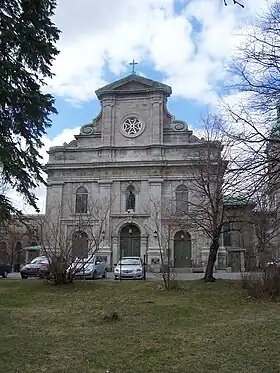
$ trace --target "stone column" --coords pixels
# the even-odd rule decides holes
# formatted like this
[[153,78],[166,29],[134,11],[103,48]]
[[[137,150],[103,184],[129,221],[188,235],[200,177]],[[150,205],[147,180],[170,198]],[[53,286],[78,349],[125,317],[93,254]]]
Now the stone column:
[[[52,232],[53,228],[56,224],[60,225],[60,229],[62,229],[61,225],[62,212],[62,208],[63,188],[64,182],[51,182],[48,186],[48,191],[46,211],[46,217],[47,221],[44,227],[43,234],[46,237],[43,237],[43,241],[46,245],[51,246],[55,246],[54,232]],[[60,231],[56,233],[60,236],[61,232]]]
[[27,264],[29,260],[29,251],[27,250],[25,250],[25,264]]
[[148,248],[148,235],[144,234],[141,235],[140,250],[140,254],[142,258],[147,254]]
[[53,182],[49,183],[47,188],[46,209],[46,213],[48,214],[52,214],[55,210],[55,215],[57,215],[57,212],[61,213],[62,199],[62,195],[64,182],[60,181],[58,182]]
[[227,252],[225,248],[220,246],[217,255],[216,266],[218,270],[222,270],[226,271],[227,257]]
[[158,144],[162,143],[162,133],[163,133],[162,129],[163,125],[162,120],[162,105],[163,99],[161,95],[156,94],[151,97],[152,109],[152,144]]
[[111,266],[113,266],[118,261],[119,257],[118,239],[118,238],[117,234],[116,236],[115,234],[112,238],[112,261]]
[[101,204],[101,209],[104,204],[104,211],[100,211],[100,213],[103,217],[106,213],[106,211],[108,208],[107,215],[103,224],[102,230],[104,230],[105,234],[104,240],[101,244],[100,251],[106,251],[106,253],[111,252],[110,242],[111,234],[111,226],[110,222],[111,208],[111,192],[112,180],[100,180],[98,181],[100,189],[99,196],[99,200]]
[[241,267],[241,272],[244,272],[245,270],[245,260],[244,251],[243,249],[240,253]]
[[[161,214],[162,192],[162,187],[163,179],[155,178],[153,179],[149,179],[148,181],[150,185],[150,199],[151,197],[150,206],[150,220],[151,234],[151,238],[152,244],[150,241],[150,247],[148,247],[148,252],[153,250],[153,255],[155,255],[155,250],[157,250],[157,254],[159,255],[158,239],[154,238],[153,232],[156,231],[160,237],[162,233],[162,228],[160,224],[161,218]],[[160,225],[157,229],[156,225]]]
[[112,141],[112,137],[111,137],[113,132],[112,125],[114,102],[115,101],[113,96],[109,96],[109,97],[104,98],[102,102],[102,120],[101,139],[102,145],[109,146],[111,146]]

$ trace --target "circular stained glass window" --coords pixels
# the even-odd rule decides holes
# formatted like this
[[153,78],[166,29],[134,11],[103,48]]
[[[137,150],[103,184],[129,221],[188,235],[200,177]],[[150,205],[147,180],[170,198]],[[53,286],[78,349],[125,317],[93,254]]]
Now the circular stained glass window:
[[140,134],[143,130],[143,123],[136,117],[130,117],[126,119],[125,120],[123,123],[123,128],[124,134],[130,137],[134,137],[140,135]]

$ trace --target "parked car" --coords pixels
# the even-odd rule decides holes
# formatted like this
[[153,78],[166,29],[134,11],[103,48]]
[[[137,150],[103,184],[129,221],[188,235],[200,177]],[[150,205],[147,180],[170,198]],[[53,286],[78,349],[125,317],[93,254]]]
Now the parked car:
[[49,271],[50,264],[46,256],[40,256],[35,258],[31,261],[31,262],[23,266],[20,271],[22,280],[23,279],[28,279],[28,277],[37,277],[44,278]]
[[2,278],[7,278],[8,275],[11,271],[11,266],[9,264],[1,263],[0,264],[0,276],[4,277]]
[[75,278],[84,278],[96,280],[99,277],[106,278],[107,272],[106,263],[102,257],[98,256],[93,256],[88,258],[82,259],[77,259],[68,269],[68,271],[73,271],[73,274]]
[[144,265],[141,258],[139,257],[124,257],[119,260],[119,262],[115,265],[114,272],[114,276],[115,280],[122,279],[134,279],[143,280],[144,276]]

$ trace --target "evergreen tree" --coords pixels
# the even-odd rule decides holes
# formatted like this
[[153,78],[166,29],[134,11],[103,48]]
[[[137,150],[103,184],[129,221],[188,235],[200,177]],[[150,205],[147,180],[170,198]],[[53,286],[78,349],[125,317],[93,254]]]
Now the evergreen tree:
[[[40,149],[43,145],[42,136],[46,133],[46,129],[51,126],[50,115],[57,112],[54,106],[54,99],[51,95],[42,92],[42,87],[45,83],[45,78],[52,78],[51,66],[55,56],[59,53],[54,44],[59,38],[60,32],[51,20],[56,6],[56,0],[0,0],[0,162],[2,183],[9,185],[25,197],[26,201],[38,211],[35,196],[33,190],[38,184],[43,182]],[[0,210],[2,216],[15,211],[8,198],[0,192]]]

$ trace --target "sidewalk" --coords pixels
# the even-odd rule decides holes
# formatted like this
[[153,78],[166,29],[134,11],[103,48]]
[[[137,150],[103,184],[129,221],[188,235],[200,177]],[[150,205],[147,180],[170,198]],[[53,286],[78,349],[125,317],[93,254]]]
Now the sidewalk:
[[[202,273],[178,273],[175,277],[179,280],[187,280],[185,281],[197,280],[202,279],[204,274]],[[235,273],[222,272],[218,273],[214,273],[214,277],[217,279],[236,280],[241,280],[241,273]],[[147,274],[147,280],[161,280],[162,278],[161,274],[156,274],[149,272]],[[13,279],[17,280],[21,279],[20,273],[13,272],[8,275],[8,279]],[[113,272],[108,272],[107,277],[108,279],[112,280],[114,279]]]

